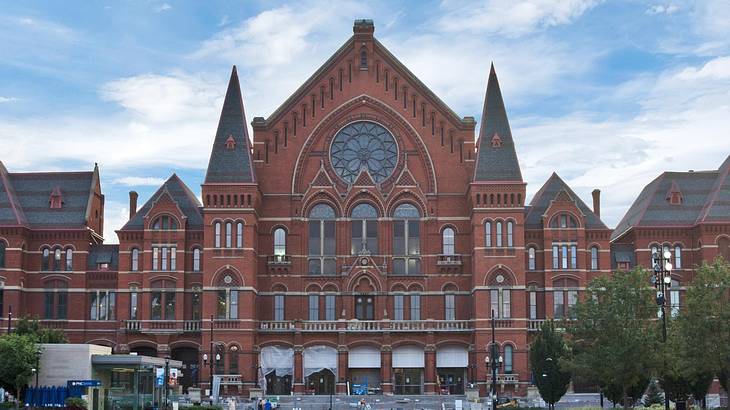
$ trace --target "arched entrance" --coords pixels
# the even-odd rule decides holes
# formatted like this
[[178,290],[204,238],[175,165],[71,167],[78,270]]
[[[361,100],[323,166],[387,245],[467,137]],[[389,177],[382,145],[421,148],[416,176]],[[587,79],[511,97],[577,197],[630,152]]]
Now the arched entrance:
[[313,373],[306,377],[306,389],[307,393],[319,395],[327,395],[334,394],[335,390],[335,376],[331,370],[328,369],[324,369],[317,372]]
[[140,356],[157,357],[157,349],[153,347],[149,346],[141,345],[143,346],[137,346],[130,349],[130,352],[135,353]]
[[335,393],[335,388],[337,369],[337,350],[330,346],[313,346],[305,348],[303,354],[303,362],[305,382],[305,388],[307,393],[328,395]]
[[290,395],[292,387],[292,381],[294,370],[294,353],[292,348],[283,346],[266,346],[261,349],[259,363],[265,386],[260,386],[265,389],[267,395]]
[[199,361],[198,363],[199,354],[198,349],[191,347],[182,347],[178,348],[172,348],[171,355],[172,359],[181,361],[183,364],[181,371],[182,375],[178,380],[178,384],[182,386],[183,390],[183,393],[187,393],[189,387],[198,385],[199,377]]

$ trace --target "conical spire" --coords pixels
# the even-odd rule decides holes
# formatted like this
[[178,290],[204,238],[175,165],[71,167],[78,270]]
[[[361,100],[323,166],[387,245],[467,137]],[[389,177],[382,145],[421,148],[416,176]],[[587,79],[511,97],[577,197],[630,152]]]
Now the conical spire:
[[497,77],[493,63],[490,71],[481,121],[477,161],[475,169],[474,181],[517,181],[522,182],[522,177],[508,120]]
[[253,169],[246,121],[240,86],[236,68],[234,65],[231,75],[221,114],[204,183],[236,183],[255,182],[255,177]]

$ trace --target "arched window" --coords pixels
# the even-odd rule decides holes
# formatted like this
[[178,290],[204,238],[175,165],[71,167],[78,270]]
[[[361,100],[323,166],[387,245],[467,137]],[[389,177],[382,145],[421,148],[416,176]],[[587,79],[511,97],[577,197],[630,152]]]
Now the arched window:
[[529,247],[528,250],[528,270],[535,270],[536,268],[536,249],[533,247]]
[[449,227],[445,227],[442,232],[442,251],[444,255],[455,255],[455,234],[453,228]]
[[225,226],[225,247],[227,248],[231,248],[232,246],[232,224],[231,222],[227,222]]
[[238,290],[232,288],[239,286],[238,282],[231,273],[227,273],[222,276],[218,286],[219,288],[217,292],[217,304],[216,315],[218,319],[238,319]]
[[73,271],[73,249],[69,248],[67,248],[65,252],[65,270],[68,271]]
[[398,206],[393,213],[393,253],[394,257],[393,264],[393,273],[399,275],[417,274],[420,273],[420,212],[414,205],[406,203]]
[[445,297],[445,320],[456,320],[456,310],[455,293],[446,293],[444,297]]
[[308,237],[309,247],[309,273],[313,275],[334,275],[336,270],[335,213],[333,209],[328,205],[324,204],[317,204],[311,210],[309,214],[309,233]]
[[242,222],[238,222],[236,230],[237,228],[236,244],[237,248],[243,248],[244,245],[243,240],[243,234],[244,226]]
[[50,266],[49,265],[50,252],[49,248],[44,248],[42,251],[42,255],[41,270],[44,271],[48,271]]
[[177,225],[177,221],[172,217],[167,215],[163,215],[154,220],[152,225],[152,229],[157,230],[174,230],[178,229]]
[[511,374],[513,371],[513,349],[512,345],[508,345],[510,344],[504,346],[504,355],[503,359],[504,367],[504,373],[507,374]]
[[372,205],[365,203],[361,203],[354,208],[351,215],[352,221],[352,231],[351,252],[353,255],[362,254],[378,254],[377,222],[378,215],[376,210]]
[[193,271],[197,272],[201,270],[201,250],[198,248],[194,248],[193,251]]
[[62,253],[61,248],[56,248],[54,251],[54,261],[53,270],[56,271],[60,271],[61,269],[61,259]]
[[286,255],[286,231],[282,228],[277,228],[274,232],[274,254],[277,259],[278,260],[282,259],[283,256]]
[[215,248],[220,248],[221,246],[221,223],[217,221],[214,225],[214,244]]
[[[2,241],[0,241],[0,268],[4,268],[5,266],[5,260],[6,248],[6,244]],[[1,314],[2,314],[1,310],[0,313]]]
[[485,224],[485,247],[491,247],[492,245],[492,223],[488,220]]
[[131,271],[139,271],[139,249],[135,248],[134,247],[131,251]]
[[498,247],[502,247],[502,222],[497,222],[496,225],[496,246]]
[[726,237],[722,237],[717,239],[718,251],[718,255],[724,257],[722,258],[726,261],[730,261],[730,238]]
[[239,374],[239,347],[235,345],[230,348],[229,355],[229,365],[228,374]]
[[508,247],[512,247],[514,246],[513,241],[513,222],[509,221],[508,223],[507,221],[507,245]]
[[599,251],[598,247],[594,246],[590,249],[591,260],[590,269],[593,270],[598,270],[599,268]]
[[556,280],[553,284],[554,289],[553,294],[553,318],[556,319],[575,319],[574,308],[578,300],[578,282],[572,279],[565,278]]
[[682,250],[680,245],[675,245],[674,253],[675,261],[674,268],[677,269],[682,269]]
[[561,213],[556,215],[551,219],[550,224],[550,228],[559,228],[563,229],[572,228],[577,228],[577,221],[573,216],[566,213]]

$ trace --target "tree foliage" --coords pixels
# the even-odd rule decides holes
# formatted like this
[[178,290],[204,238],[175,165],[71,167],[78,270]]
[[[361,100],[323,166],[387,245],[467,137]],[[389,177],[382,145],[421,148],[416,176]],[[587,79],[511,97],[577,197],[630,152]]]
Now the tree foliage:
[[637,401],[642,395],[649,381],[650,375],[656,363],[658,338],[656,319],[656,307],[654,290],[648,286],[650,274],[645,270],[638,268],[629,272],[617,272],[610,276],[602,276],[595,279],[589,285],[586,297],[575,306],[576,320],[569,326],[572,354],[566,365],[571,372],[600,386],[606,396],[615,403],[622,401],[626,406]]
[[541,330],[531,344],[529,355],[530,366],[535,377],[535,383],[543,400],[551,406],[558,402],[562,396],[566,393],[570,382],[570,373],[561,368],[561,364],[568,356],[568,351],[567,346],[561,334],[556,331],[553,321],[547,319],[542,326]]
[[38,343],[52,343],[56,344],[61,343],[68,343],[67,337],[61,330],[44,328],[36,318],[22,317],[17,321],[14,332],[21,335],[27,335],[33,338]]
[[0,337],[0,384],[8,390],[14,392],[15,396],[20,399],[20,391],[30,380],[37,362],[39,354],[39,350],[34,338],[29,335],[10,334]]

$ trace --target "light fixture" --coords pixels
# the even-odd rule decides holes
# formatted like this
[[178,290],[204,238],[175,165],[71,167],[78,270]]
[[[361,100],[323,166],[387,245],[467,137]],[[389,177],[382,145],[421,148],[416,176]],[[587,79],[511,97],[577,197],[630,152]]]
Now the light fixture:
[[220,354],[217,353],[215,357],[216,361],[220,361],[221,357]]
[[488,364],[489,364],[490,360],[489,356],[487,356],[489,355],[485,356],[485,363]]
[[203,356],[204,363],[205,361],[206,363],[208,359],[208,355],[204,353]]
[[671,277],[669,276],[665,276],[664,279],[664,283],[667,284],[671,284]]
[[667,271],[671,271],[673,267],[671,263],[669,262],[668,261],[665,265],[665,270]]
[[671,252],[669,250],[665,250],[663,254],[665,260],[666,259],[670,259],[671,257]]

